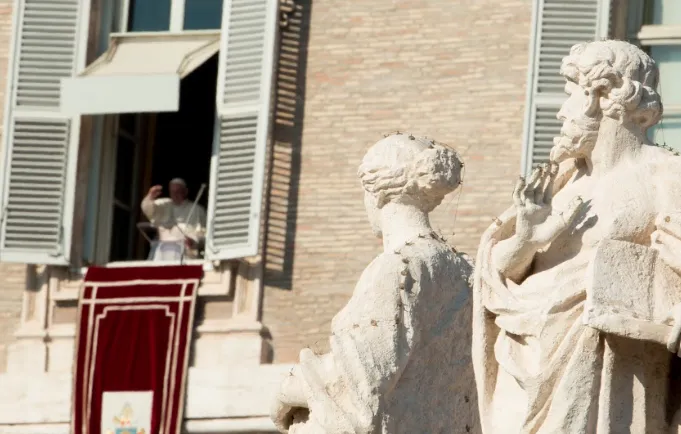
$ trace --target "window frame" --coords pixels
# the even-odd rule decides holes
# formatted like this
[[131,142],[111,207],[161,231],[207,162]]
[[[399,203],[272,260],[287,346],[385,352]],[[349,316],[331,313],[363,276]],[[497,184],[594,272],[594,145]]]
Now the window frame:
[[[114,212],[117,207],[127,212],[129,220],[128,247],[129,253],[134,252],[135,248],[134,238],[136,219],[132,217],[137,215],[135,208],[139,208],[141,199],[138,193],[138,189],[140,181],[139,171],[142,157],[142,153],[147,145],[143,136],[147,129],[148,125],[143,123],[143,114],[137,112],[134,116],[134,132],[127,131],[121,124],[120,115],[115,115],[114,132],[110,144],[110,159],[106,169],[109,173],[111,182],[102,184],[100,195],[104,198],[103,205],[111,207],[108,211],[108,233],[106,245],[107,255],[110,259],[113,233]],[[130,186],[131,190],[130,203],[124,203],[116,198],[116,181],[118,147],[120,136],[128,139],[134,146],[132,173],[133,179]],[[100,248],[104,247],[102,242]]]
[[[220,121],[215,121],[213,147],[210,169],[210,191],[215,192],[208,198],[205,258],[184,262],[191,263],[215,264],[259,255],[261,251],[262,202],[265,198],[265,177],[267,148],[273,124],[271,110],[275,78],[279,15],[278,0],[263,0],[262,21],[252,26],[265,26],[262,64],[259,68],[260,96],[257,101],[227,102],[226,95],[233,90],[224,83],[227,64],[226,53],[239,50],[228,50],[227,46],[231,41],[229,30],[232,20],[243,20],[243,11],[232,16],[231,2],[227,0],[223,2],[221,25],[220,29],[200,30],[183,30],[185,0],[171,0],[175,9],[175,27],[164,33],[176,35],[199,32],[220,32],[220,58],[218,66],[218,80],[215,98],[217,119],[232,121],[232,130],[225,131]],[[246,217],[248,226],[248,239],[243,242],[215,241],[215,216],[218,210],[223,210],[223,204],[219,204],[216,185],[222,165],[215,151],[221,148],[220,141],[221,134],[234,134],[236,122],[245,112],[256,114],[256,127],[254,143],[252,174],[248,176],[252,193],[248,213]],[[101,192],[101,186],[113,183],[103,178],[110,177],[112,155],[105,155],[113,147],[106,143],[113,139],[117,114],[106,114],[97,117],[101,123],[101,131],[95,141],[100,146],[95,165],[99,167],[100,185],[93,188],[97,196],[88,198],[88,211],[96,216],[96,228],[92,229],[93,224],[85,224],[89,231],[94,231],[95,236],[85,236],[87,242],[85,258],[91,263],[107,267],[126,267],[140,265],[140,261],[110,261],[108,256],[111,227],[111,221],[108,215],[110,204]],[[111,20],[113,28],[118,27],[118,33],[135,34],[157,34],[161,32],[127,32],[130,0],[123,0],[117,4]],[[145,266],[161,266],[179,263],[177,261],[143,261]],[[236,39],[236,44],[250,44],[250,40],[245,42]],[[232,147],[236,153],[244,153],[240,149]],[[233,164],[244,166],[243,162],[239,160]]]
[[[187,31],[196,31],[194,30],[184,30],[185,12],[186,0],[171,0],[171,7],[170,20],[168,32],[173,33],[181,33]],[[130,4],[132,0],[123,0],[119,9],[120,13],[118,17],[119,21],[118,26],[121,32],[131,32],[128,28],[129,20]],[[203,30],[219,30],[217,29],[200,29]]]
[[[674,46],[681,49],[681,26],[677,25],[653,24],[647,24],[653,14],[654,0],[629,0],[628,4],[627,31],[628,40],[637,45],[650,54],[650,48],[656,46]],[[664,105],[663,117],[659,125],[664,126],[664,119],[677,119],[681,118],[681,104]],[[654,142],[656,137],[652,134],[649,134],[649,138]],[[661,97],[664,97],[662,86],[659,90]]]
[[[174,33],[179,32],[183,32],[184,16],[185,4],[186,0],[171,0],[171,10],[169,27],[168,31]],[[123,32],[128,32],[130,6],[131,0],[123,0],[120,9],[121,13],[119,15],[119,29]]]

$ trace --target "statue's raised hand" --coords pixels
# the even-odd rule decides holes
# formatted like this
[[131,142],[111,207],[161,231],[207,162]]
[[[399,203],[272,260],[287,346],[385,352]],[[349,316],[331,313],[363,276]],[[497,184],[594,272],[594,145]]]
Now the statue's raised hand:
[[515,236],[518,242],[527,246],[531,245],[538,249],[544,247],[550,243],[561,233],[570,226],[578,214],[583,203],[580,197],[573,199],[565,210],[561,211],[553,209],[552,200],[553,183],[558,171],[558,165],[554,163],[547,163],[535,168],[527,182],[522,176],[516,184],[513,194],[514,203],[516,211],[516,225]]

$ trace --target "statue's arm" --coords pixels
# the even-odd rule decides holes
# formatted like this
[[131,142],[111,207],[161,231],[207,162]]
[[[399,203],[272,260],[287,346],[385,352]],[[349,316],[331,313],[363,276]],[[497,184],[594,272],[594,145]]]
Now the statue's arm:
[[516,283],[520,283],[527,275],[530,269],[536,253],[537,249],[534,245],[526,243],[513,236],[497,243],[492,250],[492,262],[494,267],[505,277]]
[[559,186],[555,184],[559,180],[561,188],[564,181],[559,179],[559,165],[547,163],[535,169],[528,180],[522,177],[517,181],[513,194],[514,207],[516,212],[515,227],[515,233],[509,238],[499,241],[492,250],[492,263],[503,276],[519,284],[526,276],[530,269],[536,253],[541,249],[545,248],[572,224],[582,207],[582,200],[578,197],[574,198],[564,210],[554,209],[552,202],[553,196]]
[[[317,421],[323,425],[325,420],[341,420],[353,427],[351,432],[362,433],[374,432],[379,410],[378,405],[380,398],[389,395],[398,382],[411,355],[414,340],[419,339],[419,331],[414,328],[414,316],[418,315],[417,310],[408,299],[400,296],[400,285],[404,264],[399,256],[391,253],[379,256],[363,274],[356,287],[350,302],[353,307],[362,306],[341,312],[334,321],[333,333],[330,339],[330,350],[319,376],[320,384],[311,384],[316,404],[310,408],[311,418],[315,418],[315,407],[321,403],[325,409],[325,419]],[[410,297],[418,298],[417,288],[413,288]],[[411,260],[410,267],[417,266],[416,260]],[[309,369],[310,364],[306,363],[303,369]],[[315,363],[319,370],[323,364]],[[333,375],[325,376],[329,371]],[[315,376],[305,375],[309,379]]]
[[[345,317],[334,326],[330,342],[330,352],[322,355],[316,355],[308,349],[301,351],[300,363],[290,372],[280,389],[271,415],[280,430],[286,429],[292,414],[300,409],[309,409],[310,420],[323,426],[326,421],[342,421],[351,425],[354,432],[370,433],[375,422],[377,393],[385,393],[396,383],[403,371],[409,356],[409,346],[403,345],[410,338],[405,337],[406,329],[410,327],[410,323],[404,324],[402,318],[396,320],[402,309],[410,309],[402,305],[399,296],[400,274],[403,264],[397,255],[381,255],[363,274],[354,291],[351,302],[360,299],[363,308],[361,312],[350,311],[350,317]],[[317,413],[325,416],[320,419],[315,417]],[[340,316],[349,313],[341,311]]]

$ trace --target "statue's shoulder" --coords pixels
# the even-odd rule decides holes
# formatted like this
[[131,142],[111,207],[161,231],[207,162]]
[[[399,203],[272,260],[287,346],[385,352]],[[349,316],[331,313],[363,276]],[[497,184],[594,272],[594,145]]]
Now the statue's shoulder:
[[674,154],[665,149],[655,148],[648,151],[634,172],[628,176],[634,177],[647,192],[648,195],[654,197],[653,202],[658,209],[666,212],[670,207],[674,209],[681,207],[681,168],[681,157]]
[[656,159],[651,160],[652,172],[664,176],[672,176],[676,179],[681,179],[678,175],[681,167],[681,156],[673,154],[665,150],[661,150],[661,152]]
[[648,149],[639,166],[639,173],[647,178],[655,185],[671,183],[677,184],[681,183],[681,178],[678,173],[681,173],[681,156],[678,156],[665,149],[658,148]]
[[391,280],[391,276],[398,280],[399,273],[404,267],[401,255],[396,251],[394,252],[383,252],[376,256],[373,260],[365,269],[362,275],[362,280],[375,280],[375,279],[387,281]]
[[473,271],[473,261],[469,255],[455,250],[445,242],[433,239],[419,239],[392,251],[386,251],[377,256],[365,270],[365,277],[375,278],[379,276],[385,280],[390,280],[392,276],[402,276],[407,269],[410,274],[422,276],[425,274],[433,276],[445,273],[458,276],[466,281]]
[[430,276],[429,279],[440,280],[442,279],[468,281],[472,275],[474,267],[472,258],[467,253],[459,252],[444,241],[428,240],[423,240],[419,243],[415,243],[414,248],[405,259],[409,260],[409,268],[416,274],[422,275],[426,274]]

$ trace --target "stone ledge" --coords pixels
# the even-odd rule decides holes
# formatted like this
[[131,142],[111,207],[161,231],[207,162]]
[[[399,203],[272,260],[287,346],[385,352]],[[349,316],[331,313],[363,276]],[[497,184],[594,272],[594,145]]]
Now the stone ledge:
[[[243,424],[250,426],[245,432],[254,432],[272,428],[263,421],[268,420],[270,405],[280,382],[293,366],[288,364],[278,364],[247,367],[230,367],[224,370],[190,368],[188,376],[185,422],[188,432],[227,432],[224,427]],[[0,374],[0,389],[6,392],[0,396],[0,433],[40,433],[44,432],[57,433],[56,425],[65,424],[67,427],[71,417],[71,403],[72,373],[42,373],[40,374]],[[52,430],[39,428],[47,425],[52,426]],[[243,428],[237,430],[244,432]]]
[[[241,434],[251,433],[256,434],[276,434],[278,432],[269,417],[261,417],[259,418],[244,418],[222,419],[194,420],[184,421],[182,432],[184,434],[211,434],[215,433],[224,434],[230,433]],[[70,434],[70,424],[66,423],[58,424],[33,424],[11,425],[0,425],[0,434]]]

